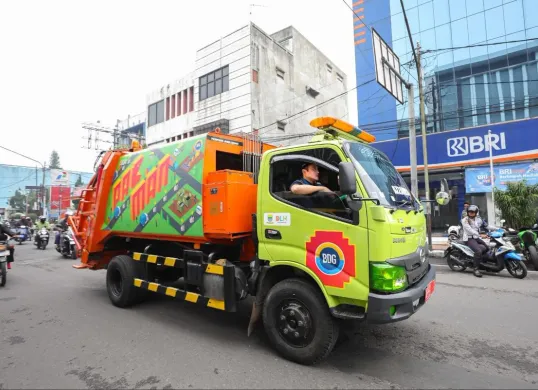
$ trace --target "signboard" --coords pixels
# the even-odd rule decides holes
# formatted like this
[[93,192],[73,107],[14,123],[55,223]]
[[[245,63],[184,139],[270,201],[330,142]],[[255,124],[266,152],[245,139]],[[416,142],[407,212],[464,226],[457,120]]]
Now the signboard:
[[[525,120],[444,132],[428,134],[428,161],[430,169],[458,168],[464,166],[489,164],[489,153],[488,130],[492,130],[493,162],[511,162],[538,158],[538,119]],[[409,156],[409,138],[378,142],[372,145],[386,154],[399,171],[409,171],[410,167]],[[423,163],[422,148],[422,137],[417,135],[417,161],[419,169]]]
[[64,210],[70,207],[71,203],[71,190],[69,186],[52,186],[50,190],[50,209],[51,213],[60,209]]
[[52,169],[50,170],[51,176],[51,185],[55,186],[56,185],[63,185],[68,186],[69,184],[69,172],[61,169]]
[[376,78],[377,82],[382,86],[403,105],[403,92],[402,83],[394,71],[390,69],[388,65],[382,60],[384,59],[396,70],[400,73],[400,60],[390,47],[381,37],[376,30],[372,28],[372,44],[373,48]]
[[[538,163],[520,163],[518,164],[513,164],[494,166],[495,188],[502,190],[506,190],[506,183],[511,182],[518,182],[524,180],[529,184],[538,184]],[[476,193],[491,192],[491,184],[490,169],[488,165],[483,167],[469,168],[465,169],[465,177],[466,193]]]

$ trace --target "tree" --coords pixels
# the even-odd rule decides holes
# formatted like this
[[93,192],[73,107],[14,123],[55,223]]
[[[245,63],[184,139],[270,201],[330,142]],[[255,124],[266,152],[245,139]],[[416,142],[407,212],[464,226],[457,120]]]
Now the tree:
[[80,187],[84,185],[82,184],[84,184],[82,180],[81,175],[79,175],[77,180],[75,184],[75,187]]
[[538,185],[530,185],[524,180],[520,182],[508,182],[506,191],[502,191],[497,189],[494,190],[495,200],[496,206],[501,210],[502,218],[506,220],[507,226],[517,229],[524,227],[531,227],[536,221],[538,209]]
[[16,190],[14,195],[9,199],[9,204],[13,210],[21,212],[25,212],[26,206],[26,197],[21,191],[17,190]]
[[61,169],[60,160],[60,159],[59,155],[57,151],[53,150],[50,157],[49,166],[52,169]]

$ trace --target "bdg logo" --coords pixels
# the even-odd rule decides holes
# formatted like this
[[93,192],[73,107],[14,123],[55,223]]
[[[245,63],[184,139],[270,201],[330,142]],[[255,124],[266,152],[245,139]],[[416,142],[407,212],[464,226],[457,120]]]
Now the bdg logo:
[[345,259],[344,255],[342,251],[339,247],[332,243],[324,243],[317,247],[315,254],[316,265],[319,270],[327,275],[335,275],[339,273],[343,270],[345,263]]
[[[447,155],[450,157],[455,157],[466,156],[470,154],[480,153],[485,151],[489,151],[489,144],[488,135],[486,134],[483,136],[460,137],[448,138],[446,142],[447,150]],[[494,150],[506,150],[506,142],[505,133],[501,132],[500,134],[491,134],[491,144]]]
[[306,266],[311,269],[325,286],[340,288],[344,288],[345,283],[349,283],[350,279],[355,278],[356,274],[355,253],[355,248],[341,232],[335,231],[316,231],[314,235],[306,244]]

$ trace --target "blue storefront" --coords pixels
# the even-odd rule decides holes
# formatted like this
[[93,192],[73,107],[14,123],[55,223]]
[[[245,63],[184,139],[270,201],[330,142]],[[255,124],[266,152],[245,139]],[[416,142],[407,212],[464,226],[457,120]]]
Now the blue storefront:
[[[440,179],[444,178],[448,180],[454,201],[446,208],[434,210],[434,227],[441,230],[446,222],[450,224],[458,221],[465,200],[478,204],[490,221],[494,219],[491,200],[491,185],[489,165],[489,154],[488,131],[491,130],[495,182],[495,186],[502,189],[507,181],[518,181],[524,179],[531,183],[538,183],[538,119],[528,119],[465,129],[428,134],[427,139],[431,194],[432,198],[440,187]],[[408,137],[393,140],[377,142],[373,146],[384,152],[408,181],[410,168]],[[417,160],[419,172],[419,195],[424,195],[422,137],[417,137]]]

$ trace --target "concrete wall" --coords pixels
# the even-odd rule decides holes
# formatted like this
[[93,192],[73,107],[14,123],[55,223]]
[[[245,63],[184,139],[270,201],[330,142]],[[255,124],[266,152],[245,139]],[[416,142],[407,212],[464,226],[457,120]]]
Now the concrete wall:
[[[196,79],[194,92],[196,117],[194,121],[194,126],[198,126],[224,119],[229,120],[229,132],[251,131],[250,53],[250,26],[245,26],[197,51],[196,56],[196,66],[195,75]],[[229,69],[229,90],[218,95],[199,101],[198,78],[227,65]]]
[[[347,87],[347,78],[344,72],[322,53],[293,27],[289,27],[269,36],[253,24],[252,33],[253,70],[258,66],[258,83],[252,83],[252,92],[253,128],[260,129],[261,137],[277,145],[285,145],[306,142],[315,130],[308,123],[317,116],[329,115],[347,120],[347,94],[328,103],[318,106],[317,105],[346,91]],[[315,97],[307,93],[307,86],[320,93]],[[282,121],[286,123],[283,131],[278,129],[275,121]],[[277,75],[277,67],[284,72],[284,80]],[[295,114],[305,110],[309,110],[299,115]],[[301,134],[308,134],[304,137],[297,137]]]

